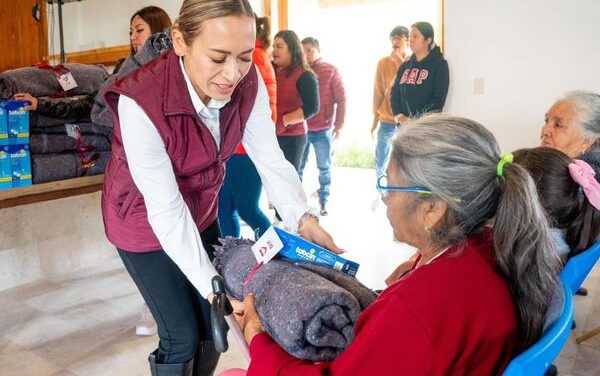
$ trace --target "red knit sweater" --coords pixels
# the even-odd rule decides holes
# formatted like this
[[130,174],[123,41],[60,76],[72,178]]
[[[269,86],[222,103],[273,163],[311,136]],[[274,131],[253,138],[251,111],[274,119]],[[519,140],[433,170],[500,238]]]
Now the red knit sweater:
[[349,347],[334,361],[316,364],[296,359],[285,352],[266,334],[260,334],[253,339],[250,350],[252,360],[248,372],[248,376],[291,375],[307,376],[316,375],[487,375],[499,375],[515,355],[518,347],[516,336],[517,328],[516,309],[505,281],[496,270],[491,236],[489,232],[470,239],[462,250],[453,247],[430,263],[413,271],[385,290],[374,303],[362,313],[355,328],[356,337]]

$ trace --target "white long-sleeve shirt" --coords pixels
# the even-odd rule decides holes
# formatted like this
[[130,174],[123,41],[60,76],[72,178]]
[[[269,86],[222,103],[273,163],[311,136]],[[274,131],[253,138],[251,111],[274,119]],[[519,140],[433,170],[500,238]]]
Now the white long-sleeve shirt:
[[[119,99],[118,110],[123,144],[130,172],[134,182],[144,198],[149,222],[162,247],[167,254],[178,266],[204,298],[212,291],[211,280],[217,273],[204,248],[199,233],[189,209],[185,203],[177,185],[171,161],[167,153],[165,145],[156,128],[141,107],[131,98],[121,95]],[[314,209],[307,205],[306,197],[297,173],[292,165],[285,159],[276,139],[275,126],[272,120],[266,86],[258,73],[258,90],[255,102],[245,128],[242,141],[247,153],[255,164],[269,198],[277,209],[287,227],[292,230],[296,230],[300,217],[307,212],[315,213]],[[229,100],[219,101],[211,100],[206,106],[200,99],[193,87],[185,70],[181,64],[182,70],[194,108],[208,128],[219,145],[219,111]]]

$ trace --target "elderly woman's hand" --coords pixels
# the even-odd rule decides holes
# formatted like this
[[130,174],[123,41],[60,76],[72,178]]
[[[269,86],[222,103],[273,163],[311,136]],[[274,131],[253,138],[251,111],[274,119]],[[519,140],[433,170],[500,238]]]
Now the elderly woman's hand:
[[244,334],[245,340],[249,345],[254,337],[255,336],[264,332],[263,326],[255,307],[255,300],[253,294],[249,294],[244,300],[243,305],[243,310],[239,311],[238,305],[234,305],[234,311],[236,319]]
[[300,235],[306,239],[317,244],[322,246],[331,251],[338,254],[344,253],[345,251],[337,246],[334,242],[330,234],[323,229],[319,224],[316,218],[309,218],[302,222],[302,224],[298,230]]

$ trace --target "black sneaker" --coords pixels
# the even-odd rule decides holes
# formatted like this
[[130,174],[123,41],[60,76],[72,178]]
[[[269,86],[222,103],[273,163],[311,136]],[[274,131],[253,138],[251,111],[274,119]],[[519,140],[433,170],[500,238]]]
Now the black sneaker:
[[321,206],[320,213],[321,216],[327,216],[328,214],[328,213],[325,207],[323,206]]

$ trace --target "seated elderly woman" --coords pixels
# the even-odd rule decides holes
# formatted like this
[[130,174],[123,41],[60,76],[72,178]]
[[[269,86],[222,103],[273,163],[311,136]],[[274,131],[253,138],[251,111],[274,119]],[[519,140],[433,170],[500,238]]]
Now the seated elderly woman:
[[589,163],[596,173],[596,178],[600,179],[600,146],[598,140],[600,136],[600,95],[591,92],[581,91],[572,91],[567,93],[553,104],[545,115],[545,123],[541,135],[541,146],[545,146],[560,150],[572,158],[577,158]]
[[550,297],[556,292],[560,263],[543,209],[540,204],[533,181],[525,169],[510,162],[512,155],[501,156],[494,136],[482,126],[467,119],[432,114],[402,128],[394,142],[387,177],[379,183],[387,209],[387,215],[397,239],[418,248],[418,256],[409,272],[385,290],[361,315],[355,327],[355,339],[335,360],[316,364],[293,358],[284,351],[264,332],[251,294],[245,299],[240,321],[250,348],[252,358],[247,375],[489,375],[500,374],[513,357],[536,341],[542,333]]
[[[514,152],[514,162],[528,170],[536,184],[541,203],[546,211],[556,242],[559,255],[564,264],[568,258],[578,254],[592,245],[600,234],[600,185],[595,179],[593,169],[585,162],[581,160],[573,160],[569,156],[558,150],[546,147],[539,147],[531,149],[522,149]],[[584,197],[580,194],[583,190]]]

